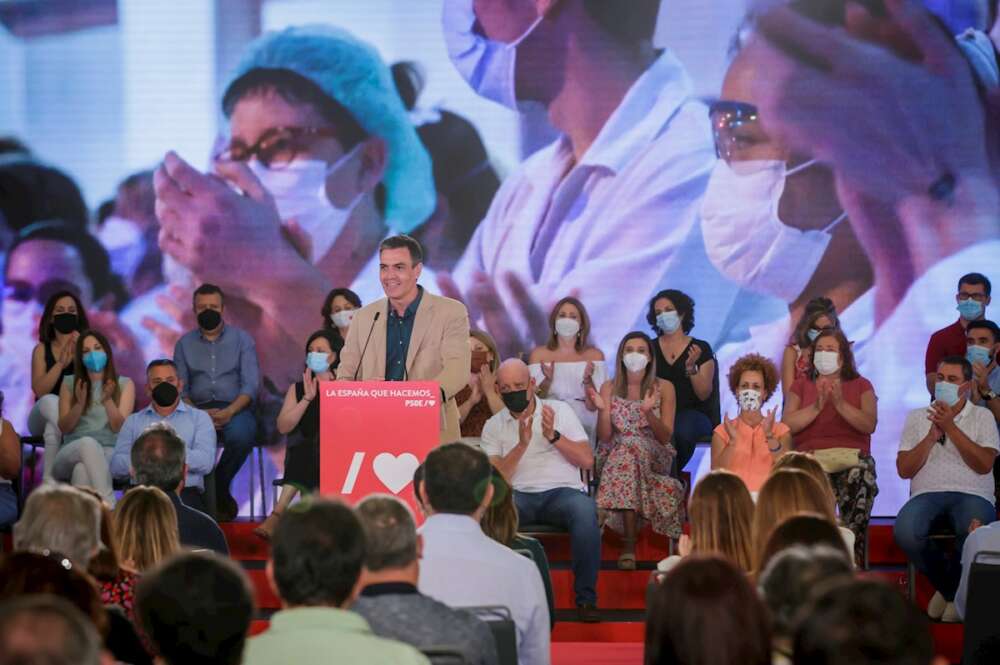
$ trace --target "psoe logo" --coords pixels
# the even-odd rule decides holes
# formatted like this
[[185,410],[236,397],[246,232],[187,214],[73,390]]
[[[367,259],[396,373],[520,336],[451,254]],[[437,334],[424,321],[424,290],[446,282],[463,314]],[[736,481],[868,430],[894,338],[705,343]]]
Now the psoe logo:
[[433,407],[437,405],[437,401],[433,399],[406,399],[404,402],[404,407],[409,408],[416,408]]

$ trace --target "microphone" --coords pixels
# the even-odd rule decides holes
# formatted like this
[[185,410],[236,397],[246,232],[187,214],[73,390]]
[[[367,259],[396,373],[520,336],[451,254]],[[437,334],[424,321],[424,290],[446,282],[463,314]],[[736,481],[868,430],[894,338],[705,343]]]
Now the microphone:
[[357,367],[352,381],[357,381],[364,357],[376,323],[379,319],[381,311],[377,311],[374,317],[361,355],[359,359]]

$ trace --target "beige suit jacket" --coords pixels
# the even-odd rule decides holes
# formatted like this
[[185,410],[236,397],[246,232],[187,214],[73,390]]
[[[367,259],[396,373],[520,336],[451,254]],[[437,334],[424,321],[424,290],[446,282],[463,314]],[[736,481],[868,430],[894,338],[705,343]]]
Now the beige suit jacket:
[[[458,441],[460,437],[459,411],[454,396],[467,385],[471,362],[469,343],[469,319],[466,307],[456,300],[433,295],[425,291],[416,313],[406,361],[406,380],[434,381],[438,383],[446,400],[441,411],[440,444]],[[338,380],[384,380],[386,372],[386,346],[389,305],[385,297],[358,310],[353,319],[343,348],[337,373]],[[363,350],[370,331],[371,335],[367,350]]]

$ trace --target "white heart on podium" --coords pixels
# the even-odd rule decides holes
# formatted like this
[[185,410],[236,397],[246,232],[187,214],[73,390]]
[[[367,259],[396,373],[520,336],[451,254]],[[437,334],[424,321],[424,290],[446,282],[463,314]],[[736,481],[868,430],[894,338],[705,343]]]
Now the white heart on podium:
[[436,401],[434,400],[428,400],[428,402],[429,406],[433,407],[436,405]]
[[419,465],[419,460],[412,453],[404,453],[397,456],[387,453],[381,453],[374,458],[373,469],[376,476],[393,494],[397,494],[412,482],[414,472]]

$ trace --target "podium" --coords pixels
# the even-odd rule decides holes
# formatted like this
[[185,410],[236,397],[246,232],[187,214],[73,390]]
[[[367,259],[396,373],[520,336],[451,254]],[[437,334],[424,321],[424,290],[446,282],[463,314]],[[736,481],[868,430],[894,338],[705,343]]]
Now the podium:
[[443,407],[438,383],[426,381],[393,382],[383,381],[339,382],[320,383],[320,476],[319,490],[322,495],[339,497],[353,505],[372,493],[388,493],[396,496],[408,503],[419,522],[420,518],[412,485],[413,473],[429,452],[438,445]]

